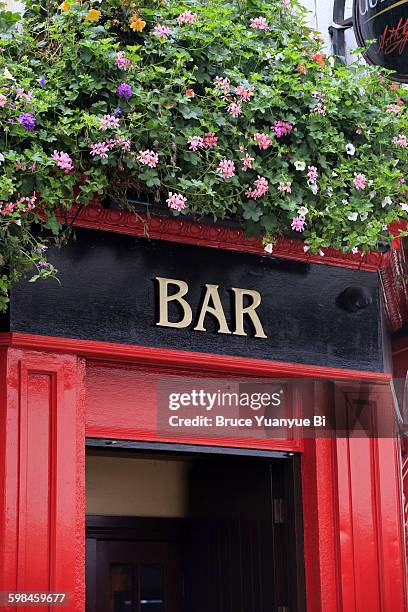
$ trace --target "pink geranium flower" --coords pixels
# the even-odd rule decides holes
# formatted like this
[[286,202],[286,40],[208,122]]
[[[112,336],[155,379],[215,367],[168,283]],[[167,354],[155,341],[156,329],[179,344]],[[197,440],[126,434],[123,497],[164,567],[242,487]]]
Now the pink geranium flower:
[[250,28],[255,29],[267,31],[269,30],[269,25],[267,21],[264,17],[259,16],[250,20]]
[[366,187],[367,178],[366,177],[363,173],[355,173],[354,176],[354,185],[357,190],[364,190]]
[[255,133],[254,135],[254,139],[259,148],[265,150],[269,148],[272,144],[272,141],[267,134],[263,133]]
[[150,167],[151,168],[155,168],[159,162],[159,158],[158,154],[151,150],[147,149],[148,150],[140,150],[137,159],[142,165],[146,165]]
[[269,184],[267,179],[258,175],[258,178],[254,182],[254,187],[246,192],[247,197],[255,200],[267,194],[269,190]]
[[294,126],[290,123],[285,121],[278,120],[273,123],[272,128],[277,138],[281,138],[292,132]]
[[171,34],[171,30],[168,26],[157,23],[154,28],[153,33],[156,36],[163,39],[168,39]]
[[116,66],[120,69],[124,70],[128,70],[132,67],[132,63],[133,64],[131,60],[127,58],[124,52],[118,52],[115,62]]
[[392,143],[397,146],[399,146],[403,148],[408,146],[408,140],[406,136],[404,135],[398,135],[392,139]]
[[193,136],[188,139],[188,142],[190,150],[195,151],[200,148],[204,148],[204,142],[202,137],[200,136]]
[[293,218],[291,225],[292,230],[294,230],[298,232],[303,232],[306,224],[305,217],[301,215],[297,216],[298,217]]
[[235,174],[235,165],[233,161],[231,160],[223,159],[219,164],[218,168],[221,173],[222,174],[224,179],[232,178]]
[[99,120],[99,129],[102,131],[106,131],[110,128],[118,128],[120,124],[120,122],[119,118],[113,115],[107,114],[104,117]]
[[187,200],[185,197],[178,193],[169,192],[168,197],[166,201],[168,205],[169,208],[179,211],[183,210],[186,206],[186,202]]
[[179,25],[180,26],[184,24],[192,24],[197,22],[198,20],[198,14],[190,11],[186,11],[178,16],[177,20]]
[[288,181],[289,182],[280,181],[278,186],[278,190],[281,192],[286,193],[284,192],[291,193],[292,189],[291,190],[292,184],[292,182]]
[[218,139],[214,132],[209,132],[203,135],[203,145],[205,149],[209,149],[217,147]]
[[61,169],[67,174],[73,170],[73,166],[72,159],[67,153],[61,151],[59,152],[55,150],[54,151],[51,157],[55,162],[57,166]]
[[241,106],[234,101],[232,102],[231,102],[227,109],[230,114],[234,117],[235,117],[239,116],[242,112]]
[[252,163],[254,160],[255,159],[248,154],[247,154],[240,160],[243,162],[242,167],[242,171],[245,172],[249,169],[253,168],[252,167]]
[[249,101],[253,95],[254,93],[254,87],[252,86],[245,88],[241,85],[237,87],[236,87],[235,91],[242,101]]
[[102,158],[107,158],[108,156],[107,154],[111,148],[108,143],[103,141],[104,142],[100,142],[92,144],[90,154],[93,156],[97,155],[98,156]]
[[314,166],[308,166],[308,173],[307,175],[309,180],[313,182],[314,182],[317,180],[318,176],[318,172],[316,167]]

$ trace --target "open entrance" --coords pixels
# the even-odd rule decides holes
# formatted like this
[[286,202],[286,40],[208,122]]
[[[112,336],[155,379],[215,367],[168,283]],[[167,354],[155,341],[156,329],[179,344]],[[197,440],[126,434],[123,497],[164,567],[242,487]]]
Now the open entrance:
[[87,507],[86,560],[87,612],[300,612],[304,610],[304,583],[299,457],[290,453],[125,442],[89,440],[87,446]]

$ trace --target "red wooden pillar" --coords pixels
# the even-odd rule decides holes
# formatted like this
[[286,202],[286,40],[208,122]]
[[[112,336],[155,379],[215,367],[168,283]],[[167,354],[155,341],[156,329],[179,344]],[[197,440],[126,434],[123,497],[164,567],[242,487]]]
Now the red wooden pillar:
[[[0,591],[38,591],[69,592],[71,598],[67,608],[71,612],[84,612],[84,526],[85,504],[84,463],[84,436],[83,365],[76,356],[51,354],[3,347],[1,351],[0,374],[1,403],[0,438],[0,482],[4,483],[0,506]],[[43,606],[35,608],[40,611],[54,610],[54,607]],[[9,606],[4,610],[19,610],[24,608]]]

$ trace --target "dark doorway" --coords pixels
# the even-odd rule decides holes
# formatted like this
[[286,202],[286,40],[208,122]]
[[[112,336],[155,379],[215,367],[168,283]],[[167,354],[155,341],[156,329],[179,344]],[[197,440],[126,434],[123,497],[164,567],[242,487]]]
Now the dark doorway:
[[[267,456],[266,452],[242,457],[194,452],[191,447],[180,455],[183,461],[189,460],[187,513],[183,518],[87,516],[87,612],[301,612],[305,611],[300,478],[298,457],[283,452],[281,458]],[[169,452],[149,453],[138,450],[137,456],[168,458]],[[121,449],[115,449],[115,456],[120,457]],[[140,495],[150,495],[147,487]]]

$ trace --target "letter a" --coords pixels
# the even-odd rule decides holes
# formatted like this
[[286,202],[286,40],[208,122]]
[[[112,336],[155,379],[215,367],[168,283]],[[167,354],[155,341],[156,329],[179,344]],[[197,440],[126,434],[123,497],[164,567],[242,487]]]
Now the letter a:
[[[194,330],[199,331],[206,331],[204,324],[205,318],[207,314],[211,314],[217,319],[219,328],[217,333],[232,334],[228,327],[224,312],[218,291],[219,286],[217,285],[206,284],[206,292],[201,309],[198,322]],[[210,299],[211,301],[213,305],[210,305]]]

